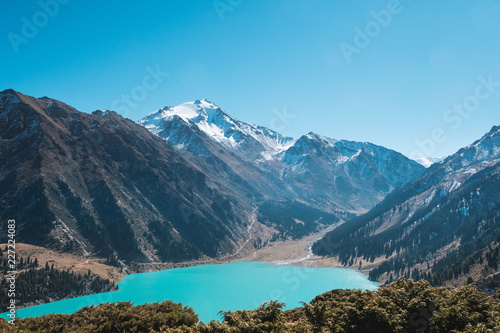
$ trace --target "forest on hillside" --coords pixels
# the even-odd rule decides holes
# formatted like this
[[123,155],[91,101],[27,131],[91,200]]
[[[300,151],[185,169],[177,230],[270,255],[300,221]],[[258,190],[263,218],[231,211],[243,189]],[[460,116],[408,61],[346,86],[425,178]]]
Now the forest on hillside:
[[[19,257],[16,263],[15,286],[16,299],[18,307],[31,303],[45,303],[50,301],[63,299],[116,290],[117,288],[113,282],[91,273],[89,270],[87,274],[79,274],[72,271],[60,270],[54,268],[54,264],[46,263],[44,267],[40,266],[37,259]],[[5,312],[10,301],[9,292],[9,276],[8,272],[11,271],[8,258],[2,255],[2,251],[0,251],[0,271],[2,275],[0,279],[0,312]]]
[[257,214],[258,220],[262,223],[279,231],[274,234],[272,241],[291,239],[296,240],[317,231],[320,226],[331,225],[340,221],[340,219],[346,220],[354,217],[355,215],[351,213],[340,211],[336,211],[333,213],[328,213],[300,202],[292,200],[286,201],[267,201],[260,205]]
[[[368,213],[352,219],[329,233],[320,241],[314,244],[312,249],[316,255],[337,256],[343,265],[351,266],[362,260],[373,263],[376,259],[383,262],[370,272],[370,279],[376,281],[392,281],[400,277],[412,278],[416,280],[423,278],[428,280],[435,286],[441,285],[462,275],[467,275],[472,266],[481,265],[485,271],[482,278],[497,272],[500,258],[497,247],[500,242],[500,205],[498,198],[499,179],[490,169],[486,169],[469,179],[461,188],[446,196],[437,196],[428,204],[417,210],[410,216],[411,206],[405,201],[408,196],[405,192],[416,193],[412,188],[401,188],[388,195],[385,200]],[[392,226],[386,229],[380,230],[387,216],[408,215],[404,222]],[[500,284],[495,284],[489,289],[497,289]],[[472,281],[480,283],[484,281]]]

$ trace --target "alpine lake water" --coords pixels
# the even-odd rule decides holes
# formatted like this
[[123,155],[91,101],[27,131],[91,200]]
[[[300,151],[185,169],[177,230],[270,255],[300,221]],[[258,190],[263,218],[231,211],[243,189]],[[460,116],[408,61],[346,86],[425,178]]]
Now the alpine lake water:
[[[193,308],[203,322],[207,323],[213,319],[220,320],[219,311],[224,310],[255,309],[265,301],[276,300],[286,303],[286,310],[301,306],[300,301],[309,302],[316,296],[333,289],[351,289],[376,290],[379,284],[369,281],[366,276],[355,270],[343,268],[319,267],[306,267],[274,264],[265,262],[250,261],[198,266],[145,273],[131,274],[118,283],[119,290],[111,292],[85,296],[16,310],[16,317],[21,318],[41,316],[46,314],[57,313],[71,314],[86,306],[109,302],[131,301],[136,305],[171,300]],[[1,317],[6,318],[6,312]]]

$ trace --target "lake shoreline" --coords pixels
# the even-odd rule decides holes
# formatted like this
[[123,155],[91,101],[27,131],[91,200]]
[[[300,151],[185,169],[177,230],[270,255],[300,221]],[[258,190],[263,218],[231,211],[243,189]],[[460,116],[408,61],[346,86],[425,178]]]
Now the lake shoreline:
[[179,263],[133,263],[129,266],[133,273],[144,273],[179,268],[205,265],[226,264],[245,261],[255,261],[266,262],[278,265],[284,265],[312,267],[349,268],[357,271],[364,275],[368,276],[370,270],[377,266],[378,262],[371,263],[367,261],[358,262],[349,266],[344,265],[335,257],[322,257],[312,254],[312,248],[313,244],[322,238],[328,232],[339,226],[341,222],[327,227],[320,231],[297,240],[277,241],[270,243],[264,247],[259,249],[240,249],[236,255],[232,254],[221,258],[206,258]]
[[[320,257],[313,254],[312,250],[312,246],[315,242],[323,237],[325,233],[337,227],[337,225],[333,225],[321,231],[298,240],[290,240],[273,242],[260,249],[240,249],[237,253],[220,258],[212,258],[206,257],[202,259],[195,260],[177,263],[143,263],[131,262],[126,265],[126,273],[117,274],[116,267],[106,270],[113,273],[112,280],[116,284],[120,283],[125,277],[133,274],[154,272],[180,268],[208,265],[228,264],[238,262],[247,262],[252,261],[269,263],[281,266],[326,267],[335,268],[349,268],[359,271],[362,275],[367,275],[371,267],[367,265],[359,267],[345,266],[340,263],[337,258],[333,258]],[[59,299],[53,297],[47,302],[43,300],[39,300],[16,306],[19,309],[70,299],[76,297],[63,297]],[[100,260],[86,257],[81,259],[87,263]],[[71,261],[72,267],[76,267]],[[67,268],[63,265],[61,268]],[[31,246],[27,245],[31,250]]]
[[312,267],[303,267],[267,264],[263,261],[236,261],[228,264],[198,265],[181,269],[174,269],[152,272],[148,274],[129,274],[120,284],[120,290],[48,303],[38,306],[18,308],[17,318],[37,317],[52,313],[71,314],[84,307],[104,303],[131,302],[137,305],[162,302],[166,300],[192,307],[203,321],[215,319],[220,310],[254,309],[264,302],[275,300],[285,302],[289,309],[299,307],[302,301],[308,302],[317,296],[333,289],[358,289],[377,290],[379,285],[368,280],[366,276],[357,271],[343,268],[334,268],[316,269]]

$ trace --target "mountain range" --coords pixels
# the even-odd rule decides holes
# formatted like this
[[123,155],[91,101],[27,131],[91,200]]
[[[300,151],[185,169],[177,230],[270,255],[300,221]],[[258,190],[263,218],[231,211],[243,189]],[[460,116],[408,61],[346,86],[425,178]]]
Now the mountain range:
[[83,254],[134,262],[180,261],[208,257],[212,258],[237,253],[244,248],[250,248],[276,236],[298,238],[370,209],[394,189],[421,175],[426,170],[423,166],[392,150],[372,144],[330,139],[311,132],[295,140],[263,127],[236,120],[207,99],[160,109],[136,123],[124,118],[112,111],[96,111],[91,114],[83,113],[64,103],[47,97],[34,98],[12,90],[0,92],[0,201],[2,219],[17,219],[17,241]]
[[180,152],[189,154],[191,160],[195,160],[203,169],[214,168],[213,158],[219,162],[222,169],[213,171],[222,174],[229,169],[233,169],[241,177],[254,183],[253,178],[257,174],[278,189],[270,189],[275,193],[260,191],[263,195],[275,196],[278,191],[288,197],[298,199],[328,211],[342,210],[357,213],[366,211],[385,197],[389,192],[421,174],[425,170],[423,166],[392,150],[369,143],[335,140],[313,133],[306,134],[297,139],[286,137],[272,130],[240,121],[232,117],[208,100],[200,100],[173,107],[164,107],[137,122],[156,135],[166,140]]
[[395,190],[369,212],[346,223],[328,234],[313,246],[314,253],[321,255],[336,256],[347,266],[364,260],[365,264],[378,262],[377,268],[371,271],[372,279],[389,280],[401,276],[417,278],[424,277],[439,283],[444,281],[462,278],[475,279],[472,269],[475,264],[481,263],[482,278],[498,279],[498,269],[500,241],[500,127],[494,126],[491,131],[475,142],[443,160],[430,166],[422,175]]

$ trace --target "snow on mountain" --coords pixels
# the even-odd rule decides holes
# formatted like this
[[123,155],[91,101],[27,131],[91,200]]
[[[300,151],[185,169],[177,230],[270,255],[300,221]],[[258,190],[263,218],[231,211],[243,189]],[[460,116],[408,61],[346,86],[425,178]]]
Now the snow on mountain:
[[280,174],[282,179],[298,193],[306,193],[309,197],[313,197],[322,202],[335,202],[344,208],[361,211],[373,206],[393,189],[404,184],[418,176],[425,170],[423,166],[392,150],[366,142],[357,142],[345,140],[335,140],[314,133],[310,133],[301,137],[287,150],[279,155],[283,164]]
[[298,139],[283,155],[283,163],[290,165],[294,165],[297,169],[303,163],[307,163],[307,155],[312,152],[319,157],[325,156],[332,165],[337,165],[345,162],[359,154],[363,144],[358,142],[354,142],[343,140],[337,140],[325,137],[312,132],[311,132]]
[[472,144],[460,150],[447,158],[439,164],[446,172],[444,179],[446,187],[451,189],[455,189],[459,187],[468,179],[474,175],[488,167],[500,162],[500,126],[494,126],[491,131]]
[[432,164],[440,162],[446,158],[427,157],[423,157],[421,158],[415,158],[414,160],[420,164],[427,168],[431,166]]
[[12,109],[16,107],[17,104],[21,102],[21,101],[14,91],[10,89],[3,91],[0,100],[0,117],[2,117],[8,114]]
[[[158,137],[114,112],[97,111],[91,114],[80,112],[68,105],[48,97],[36,98],[8,90],[0,92],[0,197],[2,201],[1,219],[16,218],[20,232],[17,239],[21,242],[49,247],[73,253],[90,253],[104,259],[111,257],[121,260],[144,262],[170,262],[194,260],[202,256],[216,257],[237,252],[249,239],[250,213],[254,207],[252,194],[257,191],[235,176],[226,178],[198,167]],[[264,187],[261,180],[254,186],[259,190]]]
[[[177,135],[172,132],[172,123],[177,123],[176,128],[182,127],[181,124],[191,128],[193,127],[203,132],[215,141],[227,147],[234,148],[243,153],[250,153],[265,159],[270,159],[275,155],[291,146],[295,142],[293,138],[283,136],[276,132],[261,126],[258,126],[237,120],[226,113],[213,103],[206,99],[186,103],[173,107],[165,107],[152,113],[139,121],[140,125],[144,126],[153,133],[162,137],[173,144],[175,146],[180,147],[185,143],[174,140]],[[170,131],[163,131],[168,127]]]
[[[431,165],[423,176],[417,187],[424,190],[407,200],[414,206],[416,210],[421,209],[427,205],[425,198],[432,192],[439,193],[439,197],[441,197],[459,190],[473,177],[487,168],[495,165],[500,162],[500,127],[494,126],[491,131],[472,144],[447,157],[438,163]],[[411,214],[407,219],[411,219]]]
[[[213,167],[213,163],[221,163],[226,165],[216,172],[232,170],[244,178],[257,174],[265,176],[269,183],[285,189],[306,202],[312,200],[320,207],[344,209],[359,212],[371,208],[393,189],[404,184],[418,176],[426,169],[422,166],[397,152],[370,143],[331,139],[314,133],[305,134],[297,140],[284,136],[267,128],[246,123],[231,117],[210,101],[202,100],[182,104],[175,107],[164,107],[137,122],[178,149],[182,149],[202,158],[196,163],[204,163],[202,168]],[[252,178],[249,183],[256,182]],[[224,147],[218,146],[214,141]]]
[[[456,164],[459,159],[462,166],[467,166],[471,164],[475,164],[486,160],[490,160],[496,156],[500,156],[500,126],[494,126],[491,131],[472,144],[460,150],[457,154],[450,156],[451,161],[455,161],[454,169],[461,167]],[[436,163],[448,160],[448,157],[437,158],[431,157],[415,158],[414,160],[427,168]],[[450,172],[451,168],[447,168]],[[472,169],[468,171],[473,171]]]
[[[412,166],[413,162],[408,159],[401,154],[389,149],[366,142],[359,142],[344,140],[337,140],[322,136],[312,132],[298,139],[292,147],[287,150],[283,155],[283,162],[287,165],[291,166],[296,172],[300,172],[301,169],[308,170],[312,162],[317,158],[327,162],[330,167],[335,168],[343,167],[348,169],[352,166],[356,165],[358,173],[363,173],[366,168],[377,171],[386,177],[391,178],[391,185],[404,184],[409,180],[406,174],[409,169],[411,173],[419,173],[418,164]],[[405,170],[401,170],[404,174],[397,172],[402,165],[404,165]]]
[[491,131],[475,142],[471,145],[457,152],[462,160],[462,165],[467,166],[472,164],[490,160],[500,158],[500,126],[494,126]]
[[[328,234],[311,248],[316,255],[337,255],[346,262],[369,257],[371,261],[377,262],[377,257],[382,264],[372,271],[371,277],[376,278],[390,275],[395,278],[408,272],[418,275],[419,270],[428,273],[436,274],[440,268],[454,267],[471,258],[476,253],[496,242],[499,236],[498,222],[500,217],[500,127],[494,126],[491,131],[475,142],[443,160],[428,167],[421,176],[394,190],[369,212],[339,227]],[[321,244],[337,244],[329,249]],[[453,279],[450,274],[443,275],[444,279]],[[400,269],[397,265],[402,263],[406,269]],[[427,262],[427,268],[420,264]]]
[[[399,222],[404,224],[412,220],[414,213],[423,209],[436,202],[437,199],[462,191],[467,184],[474,183],[472,180],[488,168],[498,168],[500,161],[500,127],[494,126],[491,131],[475,142],[443,160],[430,166],[422,176],[409,183],[408,193],[399,197],[407,197],[401,206],[412,207],[412,210]],[[384,220],[390,221],[391,217]],[[405,191],[405,187],[400,190]]]

